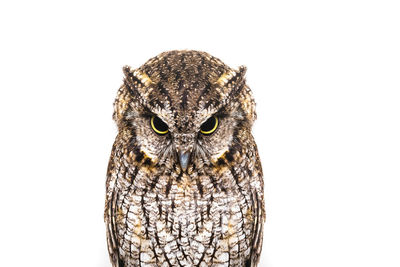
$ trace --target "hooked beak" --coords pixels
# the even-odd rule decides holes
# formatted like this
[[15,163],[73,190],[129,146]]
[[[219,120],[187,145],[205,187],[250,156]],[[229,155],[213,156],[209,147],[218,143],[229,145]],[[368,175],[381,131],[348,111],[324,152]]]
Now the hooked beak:
[[186,152],[179,151],[178,154],[180,165],[183,171],[186,171],[187,168],[189,163],[190,153],[185,151]]

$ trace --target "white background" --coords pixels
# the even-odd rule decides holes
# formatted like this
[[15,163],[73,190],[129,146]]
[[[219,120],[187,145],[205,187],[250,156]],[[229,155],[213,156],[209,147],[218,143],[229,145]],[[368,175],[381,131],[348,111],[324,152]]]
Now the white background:
[[398,1],[341,0],[329,1],[312,1],[278,0],[272,1],[53,1],[2,1],[0,5],[0,114],[1,118],[0,159],[0,218],[1,266],[110,266],[107,254],[103,213],[106,168],[116,129],[111,117],[113,100],[123,78],[121,67],[126,64],[137,67],[160,52],[173,49],[194,49],[207,51],[234,68],[243,64],[248,67],[247,80],[256,97],[258,117],[254,130],[264,168],[267,218],[263,253],[260,266],[274,267],[369,266],[400,267],[400,10]]

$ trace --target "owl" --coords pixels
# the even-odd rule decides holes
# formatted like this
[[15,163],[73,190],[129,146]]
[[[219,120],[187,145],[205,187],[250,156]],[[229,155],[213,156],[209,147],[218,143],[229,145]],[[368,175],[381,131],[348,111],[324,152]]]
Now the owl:
[[251,91],[245,82],[246,68],[242,66],[236,70],[229,67],[220,60],[204,52],[183,50],[165,52],[149,60],[136,70],[128,66],[123,67],[124,79],[115,99],[113,116],[118,128],[118,133],[114,142],[108,166],[106,186],[105,219],[108,249],[113,267],[130,266],[257,266],[261,252],[265,217],[262,170],[255,141],[251,133],[251,127],[256,117],[254,100]]

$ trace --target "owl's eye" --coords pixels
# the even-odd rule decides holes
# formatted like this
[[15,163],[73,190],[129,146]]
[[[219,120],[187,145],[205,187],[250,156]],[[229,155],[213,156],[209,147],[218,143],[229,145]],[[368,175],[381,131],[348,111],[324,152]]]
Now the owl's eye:
[[153,116],[150,121],[152,129],[158,134],[160,135],[164,135],[168,133],[168,125],[164,122],[158,117],[157,116]]
[[205,135],[209,135],[213,133],[217,128],[218,124],[218,118],[215,116],[213,116],[211,117],[201,125],[200,130],[201,133]]

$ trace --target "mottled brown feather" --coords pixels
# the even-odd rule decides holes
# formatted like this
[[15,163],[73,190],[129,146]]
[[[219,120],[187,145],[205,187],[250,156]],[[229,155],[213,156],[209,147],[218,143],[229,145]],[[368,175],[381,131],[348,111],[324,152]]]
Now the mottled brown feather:
[[[105,218],[110,259],[114,267],[129,266],[257,266],[260,257],[265,216],[262,171],[256,145],[251,134],[251,127],[256,117],[254,99],[245,82],[245,66],[234,71],[218,59],[204,52],[183,50],[165,52],[151,59],[136,70],[126,65],[123,69],[125,77],[114,104],[114,119],[118,127],[118,133],[113,146],[107,172]],[[211,135],[200,134],[200,127],[210,116],[218,116],[219,125]],[[156,115],[168,125],[168,133],[164,135],[157,134],[151,127],[150,118]],[[190,154],[187,170],[181,168],[178,156],[181,151]]]

